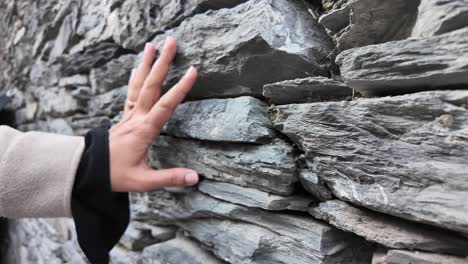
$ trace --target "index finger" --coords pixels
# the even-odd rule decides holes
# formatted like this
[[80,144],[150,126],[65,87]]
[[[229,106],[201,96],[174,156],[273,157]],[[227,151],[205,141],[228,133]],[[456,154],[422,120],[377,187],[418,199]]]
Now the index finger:
[[147,116],[147,121],[159,132],[167,121],[169,120],[176,108],[183,100],[187,94],[191,89],[195,83],[198,75],[197,69],[192,66],[185,74],[178,83],[171,88],[167,93],[162,96],[158,102],[154,105],[150,111]]

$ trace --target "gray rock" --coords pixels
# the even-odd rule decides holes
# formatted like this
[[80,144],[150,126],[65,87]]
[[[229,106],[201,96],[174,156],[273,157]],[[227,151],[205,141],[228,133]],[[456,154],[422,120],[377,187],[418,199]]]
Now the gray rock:
[[248,0],[190,0],[186,1],[178,0],[163,0],[158,2],[144,1],[141,0],[137,1],[125,1],[115,8],[111,14],[112,20],[107,23],[117,22],[113,34],[113,38],[115,42],[120,44],[125,48],[139,51],[143,46],[146,41],[158,33],[178,25],[184,19],[198,13],[202,13],[208,10],[214,10],[224,8],[232,7]]
[[311,194],[316,198],[321,201],[325,201],[333,199],[333,194],[326,185],[326,182],[318,176],[311,166],[308,165],[304,155],[302,155],[297,159],[298,169],[298,177],[301,184],[304,189]]
[[338,9],[342,7],[347,4],[349,0],[321,0],[322,5],[326,12],[328,12],[334,9]]
[[191,168],[195,170],[206,178],[270,192],[275,194],[288,195],[292,193],[295,187],[297,180],[297,172],[293,154],[293,148],[286,143],[278,140],[268,145],[236,144],[225,144],[210,142],[205,142],[161,136],[150,148],[149,159],[152,166],[159,168],[184,167]]
[[63,76],[68,76],[78,74],[89,74],[90,69],[99,67],[105,64],[115,58],[119,56],[122,52],[121,47],[113,43],[101,42],[82,51],[74,53],[68,54],[63,54],[59,56],[50,63],[52,63],[60,65],[60,71]]
[[90,79],[92,90],[94,94],[101,94],[110,91],[119,87],[126,86],[129,80],[131,72],[135,63],[136,57],[135,55],[124,55],[112,60],[98,68],[91,69],[90,74]]
[[67,117],[67,121],[73,129],[75,135],[85,135],[88,131],[89,130],[96,127],[104,127],[109,126],[111,125],[111,121],[108,116],[99,116],[79,115],[75,115],[68,118]]
[[138,261],[138,264],[168,264],[172,263],[183,264],[222,264],[223,262],[217,259],[205,250],[199,247],[195,242],[183,237],[178,237],[163,243],[151,246],[144,249],[143,253]]
[[178,49],[179,53],[173,70],[168,77],[168,87],[176,82],[191,65],[197,66],[200,74],[197,82],[188,96],[192,98],[229,97],[245,95],[261,97],[263,85],[283,80],[328,74],[328,56],[333,49],[333,43],[324,30],[308,11],[308,7],[303,1],[292,1],[252,0],[230,9],[223,9],[200,14],[187,19],[178,27],[156,37],[152,42],[160,46],[166,37],[170,35],[178,39]]
[[74,76],[65,77],[60,79],[59,81],[59,85],[60,87],[73,88],[85,86],[89,86],[89,79],[87,75],[72,75]]
[[75,232],[73,232],[75,228],[71,219],[55,218],[57,219],[25,219],[10,221],[9,235],[10,245],[8,253],[11,261],[7,263],[20,263],[55,264],[70,263],[83,264],[87,263],[83,254],[79,249],[76,240]]
[[468,6],[465,0],[446,1],[444,0],[421,0],[417,21],[413,29],[411,36],[414,37],[427,37],[441,34],[462,28],[468,26]]
[[82,107],[76,98],[75,98],[64,88],[52,87],[46,88],[42,87],[38,87],[34,92],[34,97],[38,100],[39,112],[39,116],[43,117],[47,115],[51,117],[62,117],[73,114],[79,111]]
[[452,254],[461,255],[467,254],[468,244],[468,239],[462,237],[449,232],[414,223],[390,216],[351,206],[345,202],[338,200],[323,202],[316,206],[311,206],[309,212],[315,217],[326,221],[339,229],[357,234],[369,241],[378,243],[389,248],[400,249],[419,250]]
[[236,185],[227,183],[210,181],[208,180],[204,180],[199,184],[198,189],[202,192],[218,199],[249,207],[261,208],[267,210],[288,210],[307,211],[308,206],[315,200],[299,195],[285,196],[281,196],[260,191],[256,189],[243,187]]
[[275,135],[275,131],[272,124],[267,115],[267,104],[255,98],[247,96],[230,99],[212,99],[197,101],[187,102],[178,106],[175,112],[169,121],[163,129],[163,133],[173,136],[180,137],[216,141],[258,143],[266,143],[271,142]]
[[127,94],[128,86],[124,86],[119,88],[111,90],[108,92],[92,97],[88,102],[88,113],[92,116],[105,116],[112,117],[118,114],[123,111],[126,98]]
[[453,256],[422,252],[415,251],[415,252],[400,250],[389,250],[386,255],[382,258],[377,260],[374,257],[373,264],[464,264],[468,263],[468,259]]
[[349,1],[335,5],[336,9],[331,10],[320,18],[319,22],[327,28],[332,34],[336,40],[338,49],[342,50],[395,40],[403,39],[409,36],[416,19],[419,1],[396,0],[392,1],[380,0],[358,0],[354,1]]
[[308,78],[289,80],[265,85],[263,89],[263,95],[267,98],[274,104],[303,103],[322,101],[347,100],[352,98],[352,90],[343,83],[324,77],[308,77]]
[[328,186],[338,198],[388,214],[453,230],[468,233],[468,201],[463,198],[468,190],[468,142],[467,138],[468,120],[468,91],[434,91],[401,96],[343,102],[334,102],[278,106],[274,121],[276,126],[306,152],[307,159],[314,165],[314,169],[318,176],[326,181]]
[[375,95],[413,92],[423,90],[440,88],[457,85],[462,86],[468,84],[468,56],[468,27],[456,31],[433,37],[421,39],[411,39],[347,50],[338,55],[337,62],[341,67],[341,73],[347,85],[365,95]]
[[172,227],[162,227],[154,226],[139,222],[131,221],[127,229],[119,242],[122,246],[129,250],[136,251],[141,251],[146,247],[154,244],[166,241],[175,237],[176,229]]
[[146,207],[145,211],[139,211],[137,206],[133,208],[134,219],[149,220],[164,223],[175,223],[188,231],[191,235],[208,247],[212,249],[215,255],[231,263],[361,263],[362,259],[369,259],[370,250],[365,242],[350,234],[342,232],[326,224],[311,217],[295,216],[282,213],[271,213],[260,209],[250,208],[221,201],[206,195],[196,192],[181,196],[162,191],[146,194],[148,197],[141,199],[142,194],[132,198],[134,204],[144,203]]
[[129,251],[125,249],[120,247],[117,244],[112,250],[109,255],[110,255],[110,264],[119,264],[138,263],[136,262],[140,259],[141,253],[142,252],[137,252]]
[[236,221],[212,219],[197,219],[182,223],[191,235],[208,247],[212,249],[214,254],[228,263],[239,264],[245,263],[260,264],[267,264],[271,263],[286,264],[292,263],[297,264],[328,263],[370,263],[371,257],[369,257],[371,250],[368,246],[357,241],[351,247],[352,241],[348,240],[348,246],[343,248],[334,254],[324,255],[308,247],[295,238],[286,236],[279,235],[273,230],[261,228],[255,225],[251,225]]

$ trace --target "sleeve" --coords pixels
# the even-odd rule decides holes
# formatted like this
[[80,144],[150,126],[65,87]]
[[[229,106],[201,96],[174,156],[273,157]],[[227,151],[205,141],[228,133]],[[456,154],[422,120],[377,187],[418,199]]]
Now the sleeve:
[[38,132],[21,132],[6,126],[0,126],[0,216],[11,218],[36,217],[71,217],[71,196],[76,173],[85,145],[83,137],[61,135]]
[[84,253],[92,263],[109,263],[109,252],[118,242],[128,226],[130,215],[128,193],[117,193],[111,191],[110,174],[109,145],[108,139],[109,137],[108,129],[104,128],[97,128],[88,132],[85,138],[85,149],[78,169],[72,197],[72,212],[76,228],[79,243]]

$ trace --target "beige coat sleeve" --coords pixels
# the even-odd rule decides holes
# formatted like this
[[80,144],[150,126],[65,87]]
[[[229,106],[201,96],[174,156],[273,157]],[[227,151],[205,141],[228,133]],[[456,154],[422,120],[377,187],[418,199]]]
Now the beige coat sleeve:
[[84,149],[84,137],[69,136],[38,132],[21,132],[6,126],[0,126],[0,216],[11,218],[34,217],[58,217],[71,216],[71,195],[76,172]]

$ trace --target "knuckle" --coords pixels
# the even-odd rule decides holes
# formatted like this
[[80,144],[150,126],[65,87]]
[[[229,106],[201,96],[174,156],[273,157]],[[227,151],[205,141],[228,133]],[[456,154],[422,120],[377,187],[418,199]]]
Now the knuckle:
[[166,101],[162,101],[159,106],[160,110],[164,112],[169,112],[169,113],[173,111],[173,107],[170,103]]

